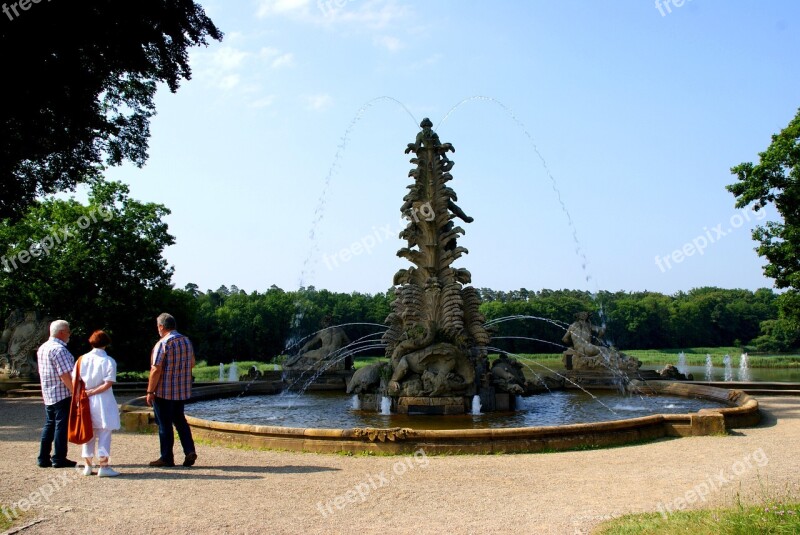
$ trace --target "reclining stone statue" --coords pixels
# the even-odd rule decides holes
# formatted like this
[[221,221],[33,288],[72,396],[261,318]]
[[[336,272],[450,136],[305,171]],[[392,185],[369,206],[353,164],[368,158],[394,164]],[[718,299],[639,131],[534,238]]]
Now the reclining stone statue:
[[604,327],[599,328],[592,325],[589,319],[589,312],[582,311],[575,315],[576,319],[568,328],[562,340],[565,344],[569,344],[573,346],[562,353],[562,359],[566,368],[578,370],[605,369],[612,371],[637,371],[642,364],[639,360],[625,355],[613,348],[594,344],[592,340],[595,335],[599,338],[603,336],[605,331]]

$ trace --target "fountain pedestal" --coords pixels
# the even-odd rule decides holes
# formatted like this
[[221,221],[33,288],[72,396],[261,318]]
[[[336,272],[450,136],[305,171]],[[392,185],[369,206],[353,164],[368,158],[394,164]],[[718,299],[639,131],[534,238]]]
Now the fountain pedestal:
[[395,399],[394,408],[395,412],[400,414],[417,415],[444,415],[465,414],[471,410],[471,398],[464,396],[430,397],[421,397],[401,396]]
[[[425,396],[401,396],[393,399],[392,406],[392,412],[397,414],[414,415],[458,415],[472,412],[472,396],[464,396],[429,397]],[[516,396],[502,392],[495,392],[493,388],[490,392],[481,393],[481,412],[506,411],[516,411]],[[382,395],[375,393],[358,393],[359,410],[374,412],[380,411]]]
[[492,412],[496,410],[496,392],[494,387],[490,385],[486,386],[482,386],[479,391],[481,407],[484,412]]
[[625,385],[632,379],[636,378],[636,374],[629,376],[623,372],[617,373],[607,370],[565,370],[563,373],[566,388],[579,388],[578,387],[589,389],[604,389],[619,390],[621,385]]

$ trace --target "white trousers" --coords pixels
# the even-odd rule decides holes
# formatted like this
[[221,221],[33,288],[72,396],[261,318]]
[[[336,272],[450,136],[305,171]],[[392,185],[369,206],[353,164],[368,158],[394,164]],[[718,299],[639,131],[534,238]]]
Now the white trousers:
[[95,447],[96,445],[97,457],[110,457],[111,434],[112,429],[93,428],[93,438],[88,442],[82,445],[82,457],[87,458],[93,458],[95,454]]

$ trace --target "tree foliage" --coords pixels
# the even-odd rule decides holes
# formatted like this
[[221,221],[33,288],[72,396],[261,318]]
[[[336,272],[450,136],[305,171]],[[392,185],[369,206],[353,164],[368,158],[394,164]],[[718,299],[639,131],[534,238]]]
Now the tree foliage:
[[760,163],[744,162],[732,168],[731,172],[737,176],[739,181],[726,187],[737,199],[736,206],[742,208],[752,204],[757,211],[772,203],[783,221],[771,221],[753,230],[753,238],[760,243],[757,249],[758,254],[766,258],[769,262],[764,269],[766,276],[775,279],[776,287],[800,290],[800,109],[797,114],[780,133],[772,136],[772,142],[765,152],[759,153]]
[[644,349],[744,345],[761,334],[761,322],[778,318],[776,296],[770,289],[760,289],[755,292],[704,287],[670,296],[652,292],[599,292],[596,296],[586,292],[570,290],[530,292],[526,291],[498,292],[488,289],[480,289],[484,302],[480,308],[488,320],[516,315],[537,317],[542,319],[521,319],[497,323],[493,344],[499,348],[514,352],[559,352],[563,350],[561,342],[565,326],[574,321],[576,312],[585,311],[592,313],[592,322],[598,326],[605,326],[604,341],[622,349]]
[[73,200],[48,199],[34,203],[15,224],[7,220],[0,222],[0,250],[2,265],[0,272],[0,306],[4,318],[12,309],[35,310],[70,321],[74,335],[72,344],[78,352],[87,349],[86,340],[93,329],[109,330],[113,340],[115,356],[122,362],[138,359],[147,362],[148,346],[156,340],[155,319],[163,305],[177,303],[170,282],[173,270],[162,256],[164,248],[175,242],[162,219],[170,212],[164,205],[140,202],[130,198],[128,187],[120,183],[96,182],[92,188],[87,206]]
[[[389,311],[388,294],[336,293],[311,287],[292,292],[286,292],[274,285],[264,293],[256,292],[249,294],[241,290],[233,294],[225,285],[214,291],[196,292],[193,307],[195,342],[198,354],[210,364],[234,360],[250,360],[269,361],[282,354],[296,352],[306,338],[322,328],[324,320],[329,319],[333,325],[352,324],[344,327],[352,341],[379,332]],[[380,355],[383,351],[375,346],[368,355]],[[184,293],[196,291],[196,285],[190,283]],[[351,325],[357,323],[372,323],[377,325]]]
[[[516,353],[540,352],[557,353],[563,350],[561,340],[565,328],[580,310],[593,312],[592,322],[606,325],[605,341],[624,349],[643,349],[746,345],[758,341],[760,350],[777,351],[796,347],[797,338],[771,323],[779,320],[779,297],[771,290],[730,290],[706,287],[670,296],[652,292],[601,292],[594,296],[586,292],[569,290],[514,291],[506,292],[483,288],[479,290],[483,300],[481,310],[488,322],[513,316],[525,317],[495,323],[492,346]],[[173,292],[184,296],[190,329],[198,354],[210,364],[240,360],[269,361],[282,354],[296,352],[304,339],[323,327],[324,318],[329,318],[333,325],[343,325],[350,339],[355,340],[379,333],[390,308],[391,294],[336,293],[311,287],[288,292],[274,286],[264,293],[231,292],[233,286],[198,292],[196,284],[189,284],[186,289]],[[381,356],[384,349],[374,344],[360,355]],[[776,345],[774,335],[781,337]]]
[[207,44],[207,38],[219,40],[223,36],[200,6],[191,0],[88,0],[80,2],[43,2],[31,5],[24,11],[14,2],[14,10],[0,15],[0,48],[3,52],[4,82],[1,89],[0,124],[0,182],[4,183],[0,195],[0,218],[19,218],[36,197],[72,188],[77,184],[99,177],[104,165],[118,165],[126,160],[140,167],[147,158],[150,119],[155,113],[154,98],[157,82],[165,83],[174,93],[182,80],[192,77],[187,54],[191,46]]
[[763,334],[753,342],[764,351],[784,351],[797,346],[800,341],[800,109],[797,114],[781,132],[772,136],[772,141],[766,151],[759,153],[759,163],[744,162],[731,169],[739,181],[726,187],[737,199],[736,206],[740,208],[753,204],[756,210],[772,203],[781,217],[781,221],[769,221],[753,230],[753,238],[758,242],[757,253],[769,261],[764,268],[765,275],[774,279],[777,288],[786,288],[787,292],[778,298],[779,318],[763,322],[761,329]]

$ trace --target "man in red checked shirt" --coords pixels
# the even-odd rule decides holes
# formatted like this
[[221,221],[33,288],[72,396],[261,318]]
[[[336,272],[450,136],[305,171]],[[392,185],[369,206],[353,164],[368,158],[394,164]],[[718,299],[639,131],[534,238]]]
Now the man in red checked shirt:
[[161,338],[154,347],[151,356],[151,366],[146,398],[147,404],[153,407],[158,428],[160,447],[160,457],[148,465],[156,467],[175,467],[173,452],[174,440],[173,426],[177,431],[185,456],[183,466],[191,466],[196,462],[197,456],[191,431],[184,414],[185,401],[191,397],[192,369],[196,363],[192,344],[189,338],[177,332],[175,319],[169,314],[163,313],[157,317],[157,328]]

